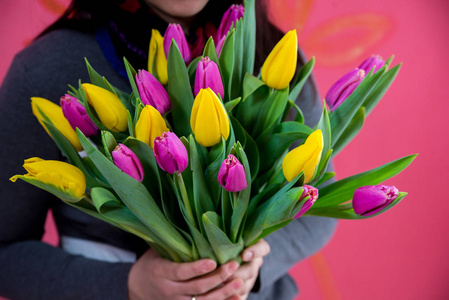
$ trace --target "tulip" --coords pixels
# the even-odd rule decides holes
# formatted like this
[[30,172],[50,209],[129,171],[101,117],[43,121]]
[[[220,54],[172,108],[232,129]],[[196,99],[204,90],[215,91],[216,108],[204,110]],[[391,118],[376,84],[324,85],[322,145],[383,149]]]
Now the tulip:
[[283,161],[282,166],[283,172],[286,179],[290,182],[303,171],[305,177],[304,182],[306,183],[310,182],[315,174],[316,168],[320,161],[323,148],[323,138],[321,130],[317,129],[309,135],[304,144],[288,152]]
[[218,41],[223,37],[225,37],[230,29],[236,24],[238,20],[242,18],[244,14],[244,6],[240,5],[233,4],[224,14],[223,16],[216,35],[216,40]]
[[397,198],[398,194],[398,190],[395,186],[376,185],[371,186],[364,186],[356,189],[353,196],[352,202],[353,208],[355,213],[362,216],[369,216],[374,214],[382,210],[390,204]]
[[244,190],[247,186],[247,182],[244,167],[234,155],[230,154],[223,162],[218,173],[218,180],[221,186],[227,191],[232,192],[236,192]]
[[153,151],[156,161],[161,169],[173,175],[176,172],[182,173],[188,165],[188,154],[186,149],[184,145],[178,137],[174,133],[170,132],[164,132],[162,135],[155,138],[153,147]]
[[224,95],[224,90],[222,80],[220,74],[217,64],[209,59],[209,57],[203,57],[198,63],[196,71],[195,81],[194,85],[194,89],[195,97],[199,93],[200,89],[211,88],[214,93],[220,95],[222,99]]
[[127,110],[119,98],[113,93],[107,90],[97,86],[90,84],[86,83],[82,85],[86,93],[88,102],[92,105],[96,112],[100,120],[105,127],[112,131],[117,132],[121,132],[127,129],[128,125]]
[[163,40],[163,45],[166,57],[168,57],[169,50],[173,39],[175,40],[181,54],[186,64],[190,62],[191,58],[191,54],[189,46],[185,35],[180,25],[171,23],[168,27],[165,33]]
[[374,73],[379,69],[382,68],[385,64],[385,62],[380,55],[372,55],[364,61],[358,68],[363,70],[367,73],[371,71],[374,68],[373,74]]
[[225,36],[221,38],[218,43],[216,47],[216,49],[218,57],[220,57],[222,51],[226,38],[226,36]]
[[164,132],[169,131],[164,120],[159,112],[153,107],[149,105],[146,105],[141,112],[135,128],[135,138],[149,145],[152,149],[154,140],[157,136],[161,136]]
[[291,30],[285,34],[283,38],[278,42],[265,61],[262,67],[261,76],[262,80],[270,87],[276,89],[283,89],[287,87],[294,76],[296,68],[298,47],[296,30]]
[[72,145],[78,152],[83,150],[76,133],[66,118],[65,118],[61,107],[46,99],[38,97],[32,97],[31,100],[32,111],[40,123],[44,128],[50,136],[51,136],[45,125],[42,121],[46,121],[52,124]]
[[79,200],[84,197],[86,186],[86,180],[82,171],[73,165],[61,161],[45,160],[35,157],[26,160],[23,166],[29,174],[22,175],[15,175],[9,179],[14,183],[18,178],[31,183],[39,187],[42,187],[42,183],[48,185],[57,190],[58,194],[62,194],[71,198]]
[[123,144],[118,144],[116,148],[112,152],[112,157],[115,165],[121,170],[133,178],[140,182],[144,179],[144,172],[143,167],[140,161],[134,152]]
[[356,67],[355,69],[351,71],[345,75],[332,85],[332,86],[328,91],[325,98],[326,102],[332,111],[333,111],[342,103],[346,100],[349,96],[357,87],[361,83],[365,76],[365,71]]
[[80,131],[86,136],[92,136],[97,134],[98,128],[89,117],[84,106],[80,103],[79,103],[78,99],[72,96],[66,94],[60,98],[60,102],[63,114],[70,124],[73,129],[79,128]]
[[308,185],[304,185],[303,187],[303,191],[298,201],[301,201],[307,197],[309,197],[305,202],[299,211],[295,216],[294,218],[296,219],[300,217],[310,209],[318,198],[318,189],[312,186]]
[[148,69],[150,73],[156,76],[160,82],[164,85],[168,83],[167,66],[167,59],[164,51],[163,38],[158,30],[152,29],[152,35],[150,41],[149,48]]
[[208,89],[201,89],[196,97],[192,108],[190,124],[196,140],[199,144],[205,147],[212,146],[220,142],[222,136],[226,139],[228,138],[230,130],[229,118],[223,105],[219,99],[211,89],[207,88]]
[[172,109],[172,104],[170,100],[167,92],[161,83],[150,73],[144,70],[139,70],[136,76],[136,81],[140,97],[144,105],[150,105],[156,108],[162,116]]

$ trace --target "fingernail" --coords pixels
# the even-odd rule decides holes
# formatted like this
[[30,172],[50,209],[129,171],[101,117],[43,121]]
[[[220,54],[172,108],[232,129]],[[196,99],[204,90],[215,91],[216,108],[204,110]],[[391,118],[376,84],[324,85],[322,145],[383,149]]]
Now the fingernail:
[[214,270],[216,266],[216,263],[213,261],[207,261],[203,263],[202,268],[204,272],[208,272]]
[[244,261],[248,261],[252,259],[254,255],[255,254],[251,251],[248,251],[244,253],[243,258]]

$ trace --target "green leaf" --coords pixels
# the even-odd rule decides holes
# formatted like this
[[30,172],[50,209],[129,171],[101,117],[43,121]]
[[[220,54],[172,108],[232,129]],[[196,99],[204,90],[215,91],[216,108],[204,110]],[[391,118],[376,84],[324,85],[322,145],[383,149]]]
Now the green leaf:
[[315,186],[319,188],[320,186],[321,185],[333,178],[335,176],[335,172],[327,172],[325,173],[324,173],[320,180],[317,180],[319,181],[315,183]]
[[354,137],[359,133],[363,126],[365,118],[365,109],[362,105],[359,109],[344,131],[340,137],[336,142],[333,148],[334,151],[333,154],[334,157],[351,142]]
[[125,57],[124,59],[124,63],[128,77],[132,90],[133,93],[136,98],[140,98],[140,94],[137,87],[136,82],[136,77],[137,73],[136,71],[131,65]]
[[266,129],[278,124],[280,122],[288,100],[288,87],[281,90],[275,90],[264,103],[255,126],[253,134],[256,138],[263,133]]
[[236,243],[232,243],[220,227],[220,225],[222,222],[221,217],[216,214],[216,212],[210,211],[202,215],[202,219],[207,236],[210,243],[218,260],[218,264],[224,264],[230,260],[234,259],[238,260],[240,253],[244,247],[242,239]]
[[243,51],[243,74],[247,73],[252,74],[254,73],[254,67],[256,47],[256,25],[255,4],[255,0],[245,0],[244,2],[245,12],[242,25],[243,29],[243,35],[244,47],[245,51]]
[[323,100],[323,105],[322,114],[320,120],[315,127],[314,130],[320,129],[322,131],[323,139],[323,148],[322,153],[325,154],[331,149],[331,135],[332,135],[330,123],[329,116],[327,109],[326,109],[324,101]]
[[220,199],[221,186],[218,181],[218,173],[225,158],[226,154],[225,152],[226,148],[226,143],[223,137],[221,143],[217,144],[218,145],[213,146],[208,158],[207,166],[204,174],[214,205],[218,206]]
[[322,177],[326,173],[333,151],[332,149],[329,149],[321,159],[316,171],[316,173],[313,180],[309,183],[310,185],[315,186],[316,184]]
[[86,57],[85,56],[85,61],[87,68],[89,76],[91,83],[102,88],[106,89],[110,91],[110,87],[107,85],[103,79],[103,76],[102,76],[94,70],[95,69],[91,66]]
[[[289,117],[289,113],[291,110],[293,107],[296,112],[295,118],[294,120],[295,122],[304,123],[304,118],[303,113],[299,106],[293,101],[292,100],[288,100],[286,109],[282,118],[283,121],[287,119],[288,115]],[[286,120],[288,121],[290,121],[291,120]]]
[[242,19],[236,22],[234,34],[234,57],[233,72],[231,78],[231,87],[230,92],[229,99],[235,99],[241,95],[242,83],[245,72],[243,68],[244,68],[244,59],[243,55],[244,51],[243,28]]
[[232,86],[232,77],[234,66],[234,29],[232,29],[227,35],[226,39],[223,45],[221,53],[219,59],[219,64],[221,68],[225,94],[223,99],[225,103],[230,99],[231,92]]
[[297,75],[293,84],[292,83],[292,87],[291,91],[289,95],[289,99],[292,99],[294,103],[295,101],[299,95],[302,90],[302,89],[310,75],[314,67],[315,61],[315,57],[312,57],[306,64],[302,66]]
[[173,126],[179,137],[180,136],[187,136],[191,133],[190,122],[190,116],[194,100],[189,81],[189,76],[183,59],[175,42],[173,41],[170,48],[168,57],[167,68],[169,81],[168,82],[168,93],[173,105],[172,115],[173,113]]
[[253,74],[246,73],[244,78],[243,85],[243,102],[251,95],[257,90],[261,87],[266,85],[263,81],[252,75]]
[[224,104],[226,111],[228,114],[229,115],[234,108],[240,103],[241,99],[240,97],[238,98],[237,98],[233,100],[229,101]]
[[111,155],[112,152],[117,146],[118,145],[114,137],[110,132],[106,131],[101,131],[101,135],[103,146],[105,151],[104,152],[107,158],[111,161],[113,161],[113,159]]
[[398,174],[406,168],[417,156],[416,154],[401,158],[383,165],[377,168],[358,174],[346,178],[335,182],[319,190],[320,196],[314,205],[314,208],[330,207],[338,205],[352,199],[354,191],[361,186],[376,185]]

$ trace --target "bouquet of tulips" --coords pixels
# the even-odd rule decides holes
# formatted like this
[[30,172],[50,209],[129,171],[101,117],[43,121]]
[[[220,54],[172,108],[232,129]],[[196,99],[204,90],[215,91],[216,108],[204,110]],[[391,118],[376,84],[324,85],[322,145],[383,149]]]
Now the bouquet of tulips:
[[[202,49],[201,56],[193,58],[180,25],[170,24],[164,36],[154,30],[150,44],[148,70],[136,70],[124,59],[132,93],[128,94],[113,86],[87,63],[91,83],[80,83],[61,98],[61,107],[43,98],[32,98],[32,111],[69,162],[49,161],[34,157],[26,160],[24,166],[29,174],[13,176],[11,180],[21,179],[57,196],[69,205],[142,238],[163,257],[176,261],[190,261],[209,257],[221,264],[237,257],[244,248],[304,215],[312,215],[351,219],[362,219],[378,215],[400,202],[407,195],[392,186],[380,185],[383,181],[399,173],[413,161],[415,155],[407,156],[368,171],[333,182],[334,173],[327,170],[332,157],[342,150],[361,129],[365,118],[380,100],[398,73],[400,66],[391,67],[392,58],[386,61],[375,55],[337,81],[327,94],[320,121],[313,129],[304,124],[305,116],[294,102],[315,65],[313,58],[296,73],[297,57],[297,36],[294,30],[287,33],[278,43],[267,58],[259,74],[254,76],[255,40],[255,21],[254,0],[247,0],[244,7],[235,4],[226,12],[216,36],[210,38]],[[290,120],[286,117],[292,112],[296,115]],[[290,149],[294,141],[300,146]]]

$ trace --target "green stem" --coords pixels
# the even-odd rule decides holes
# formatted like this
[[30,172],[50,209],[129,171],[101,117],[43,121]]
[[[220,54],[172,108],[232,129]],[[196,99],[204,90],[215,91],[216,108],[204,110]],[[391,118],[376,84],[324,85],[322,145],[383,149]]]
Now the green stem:
[[196,227],[196,222],[194,217],[187,192],[184,181],[181,174],[178,171],[175,177],[176,177],[180,191],[182,200],[184,204],[187,215],[187,216],[192,224]]

